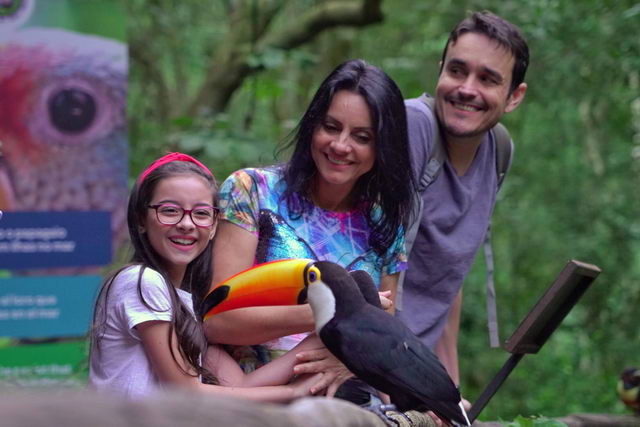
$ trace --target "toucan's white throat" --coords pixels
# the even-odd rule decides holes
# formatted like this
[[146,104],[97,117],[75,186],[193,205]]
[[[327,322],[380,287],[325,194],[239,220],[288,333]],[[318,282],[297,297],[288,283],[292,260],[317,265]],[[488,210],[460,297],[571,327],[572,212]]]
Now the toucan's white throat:
[[308,290],[308,300],[313,312],[316,330],[319,335],[321,329],[334,317],[336,301],[332,291],[322,280],[309,285]]

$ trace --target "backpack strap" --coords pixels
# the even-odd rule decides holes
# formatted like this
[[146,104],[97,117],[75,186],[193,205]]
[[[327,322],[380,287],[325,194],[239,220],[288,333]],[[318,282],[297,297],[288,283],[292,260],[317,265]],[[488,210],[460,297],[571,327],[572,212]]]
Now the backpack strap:
[[[405,243],[407,255],[411,252],[416,239],[424,207],[421,195],[431,183],[435,181],[446,159],[447,154],[446,147],[443,141],[440,128],[435,133],[434,143],[430,157],[424,166],[418,184],[418,196],[412,211],[412,218],[405,232]],[[488,227],[485,237],[484,246],[485,261],[487,269],[487,313],[491,347],[499,347],[499,341],[494,281],[493,276],[494,269],[490,235],[491,222]],[[511,164],[514,149],[512,140],[507,130],[503,125],[499,123],[490,130],[496,143],[496,168],[499,190]],[[406,270],[400,273],[397,295],[397,308],[402,310],[402,291]],[[431,111],[435,111],[435,99],[424,92],[419,98]]]
[[499,190],[511,165],[513,158],[514,145],[509,133],[505,126],[500,123],[497,123],[492,130],[494,138],[496,142],[496,167],[498,179],[498,188]]
[[[429,185],[436,179],[447,157],[447,152],[445,144],[443,143],[440,130],[438,129],[435,133],[435,139],[430,157],[423,169],[421,177],[418,186],[418,190],[420,193],[424,192]],[[435,99],[425,93],[421,95],[420,99],[424,104],[428,106],[431,111],[435,111]]]
[[[414,202],[409,223],[405,228],[405,249],[408,257],[411,252],[417,236],[424,207],[424,202],[421,196],[430,184],[435,181],[442,168],[442,166],[446,160],[447,152],[441,138],[441,133],[438,129],[435,133],[433,146],[428,160],[423,165],[422,171],[417,185],[418,195],[414,198]],[[400,271],[397,288],[396,303],[397,309],[402,310],[402,305],[403,285],[407,270]],[[419,98],[432,112],[435,107],[435,102],[434,98],[424,93]]]
[[[487,299],[486,303],[487,311],[487,319],[489,332],[490,344],[492,348],[500,347],[494,279],[494,268],[493,255],[491,241],[491,221],[490,219],[483,245],[486,269],[486,287]],[[507,130],[502,124],[498,123],[491,131],[496,142],[496,167],[498,183],[497,191],[499,191],[510,166],[512,161],[514,148],[513,143]]]

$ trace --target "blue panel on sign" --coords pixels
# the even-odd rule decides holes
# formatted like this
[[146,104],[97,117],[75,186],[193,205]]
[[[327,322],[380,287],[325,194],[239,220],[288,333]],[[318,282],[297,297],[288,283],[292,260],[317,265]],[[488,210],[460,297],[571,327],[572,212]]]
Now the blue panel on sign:
[[81,336],[87,333],[90,324],[95,297],[101,282],[101,276],[48,276],[46,277],[23,277],[0,279],[0,336],[18,338],[35,338]]
[[0,221],[0,269],[16,270],[59,267],[98,266],[109,264],[111,260],[111,224],[109,212],[95,211],[59,211],[54,212],[5,212]]

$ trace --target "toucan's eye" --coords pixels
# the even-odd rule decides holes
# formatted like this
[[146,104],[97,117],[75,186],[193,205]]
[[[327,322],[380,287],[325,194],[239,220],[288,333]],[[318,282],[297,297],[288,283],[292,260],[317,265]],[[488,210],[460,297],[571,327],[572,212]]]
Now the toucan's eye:
[[309,270],[308,275],[308,282],[311,283],[312,283],[318,280],[320,276],[320,274],[317,268],[313,267]]

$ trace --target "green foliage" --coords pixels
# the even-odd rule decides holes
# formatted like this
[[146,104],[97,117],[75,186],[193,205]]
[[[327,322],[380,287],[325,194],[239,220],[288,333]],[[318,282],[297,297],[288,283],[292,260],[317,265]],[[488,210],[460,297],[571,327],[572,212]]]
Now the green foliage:
[[513,422],[503,423],[503,427],[566,427],[568,424],[555,420],[549,419],[545,417],[536,417],[526,418],[519,415]]
[[223,179],[232,172],[243,167],[256,166],[273,163],[272,158],[264,153],[270,148],[246,133],[236,132],[229,128],[227,115],[219,114],[216,118],[214,125],[209,127],[192,125],[176,132],[172,133],[170,140],[175,141],[175,146],[178,151],[192,153],[199,158],[204,159],[211,165],[220,165],[214,168],[214,173],[219,179]]
[[[187,112],[186,103],[210,72],[208,60],[219,52],[237,28],[252,32],[250,22],[258,22],[262,4],[283,8],[270,24],[280,27],[321,1],[273,2],[181,2],[137,0],[129,2],[129,40],[134,52],[144,52],[131,62],[129,110],[132,169],[133,176],[162,151],[180,149],[204,159],[220,180],[237,168],[275,162],[274,149],[291,133],[320,82],[339,62],[358,56],[388,71],[408,98],[433,89],[438,78],[438,64],[449,30],[470,10],[489,9],[519,25],[529,41],[532,61],[526,79],[529,85],[525,102],[504,119],[516,143],[515,160],[495,208],[493,233],[498,307],[502,339],[507,338],[570,258],[597,264],[603,273],[537,355],[526,355],[480,416],[481,420],[514,419],[513,426],[561,425],[546,418],[524,418],[536,413],[556,418],[574,412],[626,413],[615,393],[615,383],[624,366],[640,364],[637,316],[640,299],[640,51],[640,5],[637,1],[481,0],[415,2],[408,0],[383,1],[384,22],[363,28],[339,28],[324,32],[302,46],[291,50],[269,49],[247,56],[255,75],[248,76],[220,115],[209,111]],[[465,298],[459,348],[463,396],[473,402],[509,356],[501,349],[489,349],[486,329],[484,263],[480,255],[465,283]],[[156,76],[143,60],[154,61]],[[241,9],[241,5],[257,5],[258,9]]]

